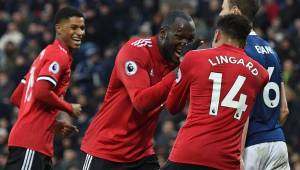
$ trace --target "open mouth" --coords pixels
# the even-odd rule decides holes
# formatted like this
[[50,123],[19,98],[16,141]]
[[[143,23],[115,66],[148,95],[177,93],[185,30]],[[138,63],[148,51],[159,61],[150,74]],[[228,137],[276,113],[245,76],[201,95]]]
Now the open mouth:
[[175,56],[180,57],[181,57],[182,53],[182,48],[176,48],[175,51]]
[[73,43],[76,45],[80,45],[81,43],[81,39],[79,38],[72,38]]

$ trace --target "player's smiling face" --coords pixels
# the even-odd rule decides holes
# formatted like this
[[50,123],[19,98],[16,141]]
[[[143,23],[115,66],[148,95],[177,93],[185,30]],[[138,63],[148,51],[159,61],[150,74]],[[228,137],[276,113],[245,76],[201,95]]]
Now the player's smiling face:
[[193,21],[188,21],[182,18],[177,17],[172,25],[167,28],[166,28],[160,33],[161,43],[162,47],[161,47],[163,55],[164,56],[166,60],[171,61],[175,63],[179,62],[179,58],[181,54],[182,50],[184,46],[185,45],[193,40],[195,36],[195,25]]
[[75,17],[70,17],[69,19],[63,20],[59,23],[56,26],[57,38],[61,40],[69,49],[72,49],[79,48],[81,44],[82,39],[85,33],[85,26],[84,19],[85,18],[73,16]]

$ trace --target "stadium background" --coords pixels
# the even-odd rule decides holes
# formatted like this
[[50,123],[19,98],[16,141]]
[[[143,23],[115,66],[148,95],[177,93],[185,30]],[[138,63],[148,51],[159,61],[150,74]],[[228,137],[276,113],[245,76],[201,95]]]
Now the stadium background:
[[[121,45],[132,36],[138,36],[143,37],[151,35],[157,32],[163,17],[172,9],[183,9],[193,16],[197,29],[197,34],[207,42],[202,48],[210,47],[210,43],[214,31],[213,26],[216,18],[221,8],[221,0],[0,0],[0,170],[2,169],[7,157],[7,137],[17,115],[17,109],[10,105],[9,98],[13,90],[26,72],[33,60],[38,54],[53,38],[53,30],[52,26],[53,16],[58,8],[70,5],[80,8],[86,17],[86,38],[80,49],[75,53],[74,58],[72,84],[66,96],[67,101],[79,103],[83,106],[83,113],[75,122],[62,113],[61,118],[68,119],[79,127],[81,132],[69,138],[55,139],[55,155],[54,159],[55,170],[79,170],[78,165],[82,155],[79,150],[80,141],[91,119],[102,103],[116,54]],[[265,0],[255,23],[255,30],[272,44],[280,56],[283,68],[283,79],[286,85],[290,114],[284,128],[289,150],[289,156],[292,169],[300,170],[300,106],[299,102],[300,90],[300,76],[299,72],[300,52],[300,0]],[[174,117],[165,111],[161,115],[160,123],[155,136],[155,146],[160,163],[163,164],[167,157],[178,130],[185,117],[184,113]]]

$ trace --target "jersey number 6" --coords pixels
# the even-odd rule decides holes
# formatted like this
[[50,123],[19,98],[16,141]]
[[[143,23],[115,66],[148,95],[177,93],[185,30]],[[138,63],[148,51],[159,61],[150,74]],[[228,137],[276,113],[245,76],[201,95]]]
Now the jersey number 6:
[[[270,108],[274,108],[278,106],[280,98],[279,92],[280,94],[279,85],[274,82],[268,82],[266,86],[264,87],[263,94],[264,103]],[[267,70],[269,74],[270,79],[272,75],[274,70],[274,67],[268,67],[268,70]],[[275,97],[274,99],[270,99],[269,92],[270,94],[270,90],[273,90],[275,93]]]

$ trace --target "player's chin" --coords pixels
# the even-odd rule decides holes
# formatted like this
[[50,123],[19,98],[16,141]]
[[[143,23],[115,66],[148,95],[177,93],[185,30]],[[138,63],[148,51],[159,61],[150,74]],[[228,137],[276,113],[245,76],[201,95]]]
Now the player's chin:
[[177,65],[180,63],[180,57],[176,55],[173,55],[172,59],[172,63],[173,63]]
[[79,40],[72,40],[71,42],[71,46],[73,49],[77,49],[80,48],[81,44],[81,40],[77,39]]
[[76,49],[80,48],[81,44],[82,43],[73,43],[71,47],[73,48],[71,49]]

